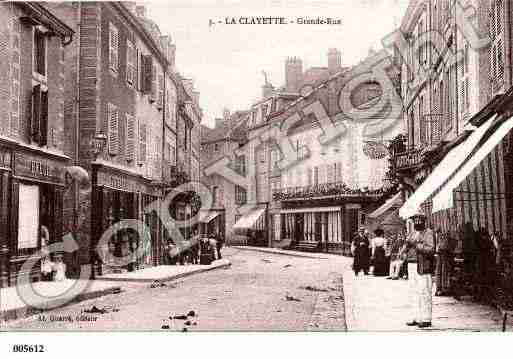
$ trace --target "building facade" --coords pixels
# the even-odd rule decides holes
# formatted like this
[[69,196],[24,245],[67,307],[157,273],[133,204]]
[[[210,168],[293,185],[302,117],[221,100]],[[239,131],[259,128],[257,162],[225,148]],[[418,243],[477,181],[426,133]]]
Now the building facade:
[[[74,32],[53,13],[38,3],[0,3],[0,52],[2,59],[0,66],[0,103],[2,110],[0,117],[0,227],[0,287],[11,286],[23,278],[30,280],[40,280],[40,266],[36,265],[26,270],[21,267],[30,256],[37,255],[42,245],[43,231],[47,230],[50,244],[62,241],[64,196],[66,191],[65,172],[71,161],[66,151],[65,144],[66,135],[64,113],[65,83],[65,49],[73,39]],[[62,257],[61,251],[54,256]]]

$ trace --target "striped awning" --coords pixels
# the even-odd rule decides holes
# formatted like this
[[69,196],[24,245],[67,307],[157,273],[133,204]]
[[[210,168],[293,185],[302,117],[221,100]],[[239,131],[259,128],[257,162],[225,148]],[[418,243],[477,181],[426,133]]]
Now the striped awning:
[[280,213],[282,214],[301,213],[309,213],[330,212],[336,212],[341,210],[341,206],[333,206],[331,207],[322,207],[304,208],[284,209],[282,209]]
[[402,194],[403,193],[399,192],[396,194],[391,198],[387,200],[384,204],[374,211],[367,216],[370,218],[377,218],[381,216],[388,211],[402,205],[402,200],[401,196]]
[[206,211],[200,213],[200,217],[199,222],[202,223],[209,223],[214,219],[218,217],[221,213],[218,211]]
[[264,213],[266,209],[266,207],[257,207],[244,215],[237,221],[233,227],[233,229],[251,229],[255,225],[258,220]]

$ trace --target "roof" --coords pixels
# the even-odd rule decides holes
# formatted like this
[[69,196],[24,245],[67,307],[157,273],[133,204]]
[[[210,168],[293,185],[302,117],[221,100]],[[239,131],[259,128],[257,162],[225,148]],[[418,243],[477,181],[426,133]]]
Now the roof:
[[15,4],[21,7],[31,16],[36,19],[62,37],[69,37],[73,36],[74,32],[69,26],[47,9],[41,4],[34,2],[16,2]]
[[201,143],[209,143],[229,139],[236,141],[242,141],[245,139],[247,132],[247,124],[246,122],[248,111],[238,111],[231,115],[229,119],[225,120],[218,126],[214,128],[211,128],[201,124]]

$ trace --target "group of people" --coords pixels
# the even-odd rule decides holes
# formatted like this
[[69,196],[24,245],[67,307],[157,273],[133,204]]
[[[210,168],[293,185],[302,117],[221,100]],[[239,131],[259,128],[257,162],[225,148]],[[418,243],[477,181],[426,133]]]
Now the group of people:
[[192,264],[209,264],[216,259],[218,260],[222,258],[221,251],[224,244],[224,240],[221,235],[212,234],[200,236],[196,230],[189,240],[186,240],[176,245],[171,239],[168,241],[167,250],[168,264],[172,265],[181,264],[179,265]]
[[[412,285],[414,314],[412,320],[405,325],[412,326],[417,326],[421,328],[431,327],[432,315],[432,276],[435,266],[435,241],[433,231],[426,227],[426,218],[422,213],[412,217],[414,224],[414,230],[406,239],[400,232],[393,238],[386,239],[383,230],[379,228],[374,231],[374,238],[370,239],[364,228],[360,228],[352,243],[351,249],[354,257],[353,268],[356,276],[363,270],[364,274],[369,274],[372,265],[374,276],[386,276],[390,279],[409,278]],[[408,269],[408,255],[409,251],[414,251],[416,256],[416,268]]]
[[371,240],[369,234],[362,226],[354,237],[351,247],[351,251],[354,257],[353,268],[355,275],[358,275],[362,270],[366,276],[370,273],[370,268],[373,267],[372,275],[377,276],[385,276],[389,279],[397,280],[401,278],[408,279],[408,273],[407,259],[408,251],[408,247],[403,235],[399,233],[393,238],[385,238],[385,234],[383,230],[378,228],[374,232],[374,236]]

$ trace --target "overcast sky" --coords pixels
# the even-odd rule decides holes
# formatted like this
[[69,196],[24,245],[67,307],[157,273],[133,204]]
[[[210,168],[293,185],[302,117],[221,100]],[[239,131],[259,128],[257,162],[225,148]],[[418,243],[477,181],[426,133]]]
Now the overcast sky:
[[[366,56],[370,48],[379,49],[381,38],[395,29],[406,9],[408,0],[278,0],[271,1],[231,0],[171,0],[146,3],[149,15],[159,26],[163,34],[170,34],[177,47],[176,61],[178,70],[184,75],[194,79],[196,88],[201,92],[200,104],[204,111],[204,124],[212,126],[215,118],[220,116],[225,106],[232,111],[246,109],[261,96],[261,87],[264,82],[262,71],[266,71],[272,84],[280,87],[284,82],[284,61],[287,56],[302,57],[304,69],[313,66],[327,66],[327,50],[334,46],[342,51],[342,65],[353,65]],[[216,24],[209,27],[209,20],[224,21],[225,17],[240,17],[243,16],[282,16],[294,21],[299,17],[307,18],[328,17],[342,19],[342,25],[234,25]]]

